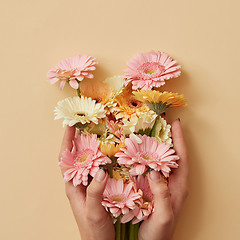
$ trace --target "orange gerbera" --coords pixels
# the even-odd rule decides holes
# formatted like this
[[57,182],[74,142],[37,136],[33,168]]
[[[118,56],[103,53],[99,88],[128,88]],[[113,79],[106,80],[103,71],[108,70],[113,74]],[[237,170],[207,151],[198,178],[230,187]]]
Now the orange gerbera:
[[183,94],[181,96],[177,93],[167,92],[168,91],[161,92],[154,90],[148,90],[146,91],[142,90],[140,91],[134,91],[133,94],[135,95],[135,99],[147,103],[148,107],[152,110],[153,110],[158,114],[160,114],[164,112],[170,107],[177,107],[186,106],[187,104]]
[[145,112],[149,111],[148,105],[143,102],[143,101],[136,99],[132,92],[132,84],[129,84],[125,87],[124,87],[122,91],[116,96],[115,97],[115,101],[117,102],[117,106],[113,108],[116,112],[116,117],[117,119],[122,118],[127,118],[129,117],[133,114],[139,115],[143,112]]
[[103,81],[93,79],[91,80],[87,79],[89,80],[83,80],[80,84],[80,89],[81,95],[88,97],[91,97],[94,101],[95,99],[97,103],[106,104],[113,95],[113,90],[108,84],[103,82]]
[[120,148],[122,148],[126,145],[124,143],[114,144],[115,143],[110,143],[102,141],[100,143],[100,151],[109,157],[111,157],[115,155],[116,153],[120,151]]

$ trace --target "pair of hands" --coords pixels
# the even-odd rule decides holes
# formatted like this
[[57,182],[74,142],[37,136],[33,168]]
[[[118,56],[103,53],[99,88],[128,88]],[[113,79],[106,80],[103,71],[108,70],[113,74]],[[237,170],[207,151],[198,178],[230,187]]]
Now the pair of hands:
[[[154,197],[154,213],[146,220],[142,223],[139,229],[139,240],[167,240],[171,239],[176,223],[178,217],[184,201],[188,194],[188,157],[180,121],[176,119],[172,124],[172,136],[174,148],[177,154],[181,158],[178,162],[179,168],[174,170],[170,176],[168,185],[163,181],[158,172],[154,171],[148,174],[149,184]],[[81,235],[81,240],[90,240],[94,239],[105,240],[115,240],[115,230],[110,216],[101,204],[102,196],[108,176],[109,175],[100,168],[88,187],[82,185],[75,187],[73,186],[72,182],[65,183],[65,190]],[[65,133],[61,147],[60,156],[67,149],[72,150],[72,141],[75,136],[75,127],[67,127]]]

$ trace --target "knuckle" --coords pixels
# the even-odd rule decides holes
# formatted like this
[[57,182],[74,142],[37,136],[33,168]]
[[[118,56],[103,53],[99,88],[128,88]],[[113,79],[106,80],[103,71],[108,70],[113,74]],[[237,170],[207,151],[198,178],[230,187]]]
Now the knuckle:
[[86,213],[86,219],[88,223],[94,226],[99,226],[101,225],[103,220],[102,216],[100,216],[96,214],[94,214],[91,210],[87,210]]
[[166,227],[171,226],[174,222],[175,218],[173,212],[170,212],[164,216],[161,216],[161,218],[159,220],[160,225]]
[[70,202],[73,198],[74,198],[77,193],[77,189],[76,188],[72,186],[73,187],[68,186],[67,188],[65,185],[65,192],[66,196]]
[[87,188],[86,193],[87,193],[87,197],[99,199],[102,199],[102,192],[99,190],[101,189],[99,189],[93,185],[89,185]]
[[167,185],[162,186],[161,188],[157,188],[156,191],[156,195],[162,198],[169,198],[170,197],[170,193],[168,188]]
[[87,186],[86,194],[87,192],[87,197],[100,199],[101,197],[102,199],[102,194],[100,193],[99,192],[95,187],[91,186],[89,186],[88,188]]
[[95,198],[96,194],[96,193],[95,189],[89,186],[88,185],[86,192],[88,197],[90,197]]

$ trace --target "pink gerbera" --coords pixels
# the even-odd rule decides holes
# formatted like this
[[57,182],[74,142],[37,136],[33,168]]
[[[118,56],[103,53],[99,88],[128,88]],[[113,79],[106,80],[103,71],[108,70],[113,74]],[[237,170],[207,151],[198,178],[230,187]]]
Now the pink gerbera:
[[62,90],[66,82],[69,82],[70,86],[75,89],[79,89],[79,82],[83,80],[85,78],[83,77],[89,78],[93,78],[93,74],[88,72],[95,70],[97,62],[95,62],[96,58],[86,55],[77,55],[63,60],[58,63],[57,66],[49,70],[47,74],[47,78],[50,82],[52,84],[57,83],[55,82],[60,81],[59,84],[59,88]]
[[135,216],[133,220],[132,221],[133,224],[135,224],[139,222],[148,218],[148,216],[152,214],[153,210],[153,195],[150,189],[148,178],[141,175],[140,175],[135,178],[135,176],[133,180],[136,184],[137,190],[139,190],[140,189],[143,193],[142,200],[143,198],[141,206],[139,206],[133,210],[134,216]]
[[138,175],[142,175],[147,169],[149,167],[157,171],[161,171],[165,177],[169,177],[169,173],[171,170],[171,168],[178,168],[178,164],[175,162],[180,158],[176,155],[172,155],[176,152],[170,148],[170,145],[163,143],[159,143],[154,137],[150,137],[145,135],[137,135],[141,140],[142,142],[137,141],[135,137],[131,135],[130,137],[125,140],[125,148],[121,148],[121,151],[114,156],[118,157],[118,163],[127,167],[131,167],[130,174],[134,176]]
[[99,150],[99,142],[96,135],[91,136],[86,134],[82,134],[73,140],[73,146],[72,151],[67,150],[62,154],[60,163],[59,164],[60,167],[65,170],[64,175],[64,181],[67,182],[73,179],[73,185],[76,186],[82,184],[86,186],[88,185],[88,177],[89,173],[92,177],[94,177],[99,168],[99,165],[104,165],[112,162],[109,158],[101,152]]
[[170,57],[164,52],[157,52],[151,51],[144,53],[140,53],[131,59],[126,65],[130,68],[125,69],[124,77],[126,78],[125,85],[128,85],[128,83],[132,82],[132,88],[135,90],[139,88],[145,90],[150,90],[154,87],[159,87],[165,84],[165,80],[167,80],[171,78],[175,78],[179,76],[181,72],[180,71],[181,66],[177,64],[177,62]]
[[122,125],[124,125],[120,122],[114,121],[107,118],[107,128],[117,137],[122,141],[124,141],[124,134],[122,132]]
[[122,223],[130,221],[134,216],[135,215],[130,214],[129,216],[130,211],[137,207],[136,206],[141,204],[142,191],[137,191],[135,186],[133,182],[128,183],[124,183],[122,179],[119,179],[109,178],[107,182],[106,187],[103,194],[103,199],[102,204],[105,208],[108,211],[112,214],[114,218],[118,218],[121,214],[121,221]]

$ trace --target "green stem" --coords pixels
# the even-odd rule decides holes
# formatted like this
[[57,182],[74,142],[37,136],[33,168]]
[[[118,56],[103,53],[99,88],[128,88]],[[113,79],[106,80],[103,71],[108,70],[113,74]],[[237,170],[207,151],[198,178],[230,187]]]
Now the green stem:
[[126,225],[125,234],[125,239],[123,240],[129,240],[130,228],[130,223],[129,222],[124,225]]
[[80,98],[81,96],[80,89],[78,87],[77,92],[77,94]]
[[126,228],[126,224],[121,224],[121,240],[126,240],[125,237]]
[[130,223],[130,227],[129,236],[129,240],[134,240],[134,235],[135,237],[134,232],[134,224]]
[[116,238],[114,239],[118,240],[121,240],[121,222],[119,217],[117,221],[115,224],[115,230]]
[[138,235],[139,227],[139,223],[138,223],[134,225],[134,236],[135,234],[134,239],[134,240],[138,240]]

